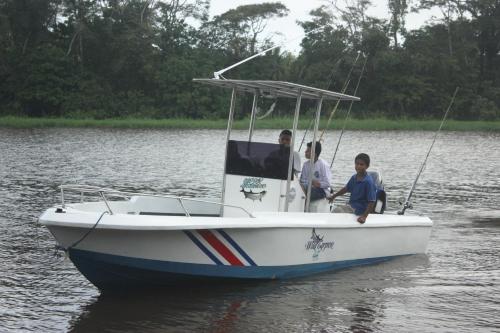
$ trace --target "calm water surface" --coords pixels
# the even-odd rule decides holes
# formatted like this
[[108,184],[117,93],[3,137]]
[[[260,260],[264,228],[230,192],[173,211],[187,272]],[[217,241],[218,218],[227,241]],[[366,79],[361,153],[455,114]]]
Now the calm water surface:
[[[218,196],[220,191],[223,156],[224,132],[213,130],[174,131],[170,130],[50,129],[19,130],[0,129],[0,304],[0,332],[496,332],[500,330],[500,134],[442,132],[416,190],[415,209],[430,216],[435,222],[427,254],[396,259],[382,264],[360,267],[293,280],[188,289],[114,295],[102,294],[80,275],[69,260],[54,251],[54,241],[45,228],[36,224],[36,220],[43,210],[59,202],[58,184],[81,183],[127,190],[137,190],[203,197]],[[357,152],[368,152],[372,158],[372,169],[382,172],[389,196],[389,208],[398,209],[397,201],[409,188],[432,140],[432,132],[346,132],[334,166],[334,181],[337,187],[342,186],[353,172],[353,158]],[[328,133],[322,156],[330,162],[337,139],[337,133]],[[257,131],[255,140],[275,142],[278,131]],[[246,132],[235,132],[233,138],[245,138]]]

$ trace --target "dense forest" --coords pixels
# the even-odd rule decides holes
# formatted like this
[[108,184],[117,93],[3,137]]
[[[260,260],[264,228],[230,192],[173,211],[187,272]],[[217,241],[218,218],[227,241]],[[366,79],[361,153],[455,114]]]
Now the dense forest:
[[[266,24],[289,14],[285,1],[241,6],[214,17],[209,16],[210,0],[0,0],[0,116],[11,115],[35,117],[107,118],[126,117],[167,118],[175,117],[218,118],[227,116],[228,93],[191,82],[194,77],[213,78],[213,73],[273,45],[273,41],[265,31]],[[361,83],[357,94],[364,101],[356,104],[353,114],[357,117],[422,118],[437,118],[441,116],[456,86],[460,87],[453,114],[454,119],[491,120],[500,118],[500,0],[387,0],[390,19],[384,20],[367,15],[371,0],[345,0],[341,8],[337,1],[325,2],[323,6],[313,10],[308,21],[297,22],[304,30],[300,53],[293,54],[279,47],[260,57],[223,74],[225,78],[284,80],[337,91],[341,91],[348,73],[353,69],[352,79],[345,93],[351,93],[366,61]],[[417,30],[406,30],[405,20],[409,12],[437,7],[443,15]],[[281,116],[289,114],[294,108],[279,102],[274,113]]]

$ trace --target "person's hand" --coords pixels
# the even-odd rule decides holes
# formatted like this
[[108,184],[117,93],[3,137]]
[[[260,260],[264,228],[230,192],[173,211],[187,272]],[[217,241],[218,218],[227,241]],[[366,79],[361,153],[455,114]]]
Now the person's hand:
[[335,197],[333,194],[328,200],[329,200],[329,203],[332,203],[334,201]]
[[357,220],[358,222],[362,224],[365,223],[367,217],[362,215],[363,216],[359,216]]
[[320,188],[321,186],[320,182],[317,180],[312,180],[312,185],[317,188]]

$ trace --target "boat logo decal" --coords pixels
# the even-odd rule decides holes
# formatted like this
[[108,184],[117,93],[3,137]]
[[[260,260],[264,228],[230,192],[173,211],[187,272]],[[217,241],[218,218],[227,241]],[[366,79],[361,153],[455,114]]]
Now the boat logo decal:
[[257,200],[262,201],[262,199],[267,192],[265,189],[267,185],[263,183],[263,178],[250,177],[244,179],[242,184],[240,185],[241,191],[246,199],[250,199],[253,201]]
[[309,241],[306,242],[305,246],[306,250],[312,250],[313,252],[313,260],[317,260],[320,253],[326,250],[333,250],[335,242],[333,241],[324,241],[324,236],[321,236],[316,233],[315,228],[312,229],[312,234]]
[[251,258],[223,229],[213,230],[203,229],[201,230],[185,230],[184,232],[202,252],[206,255],[217,265],[240,266],[258,266]]

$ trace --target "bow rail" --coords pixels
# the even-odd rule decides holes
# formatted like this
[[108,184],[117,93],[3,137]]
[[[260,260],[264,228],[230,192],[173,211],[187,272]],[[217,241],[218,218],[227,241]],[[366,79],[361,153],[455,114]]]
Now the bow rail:
[[120,191],[113,189],[88,185],[69,184],[60,186],[61,198],[61,203],[63,210],[66,206],[65,201],[65,191],[70,192],[80,192],[81,202],[83,202],[84,194],[97,194],[102,198],[110,215],[114,215],[110,206],[108,198],[111,197],[115,197],[127,199],[134,196],[140,196],[162,198],[176,200],[182,208],[186,217],[190,217],[190,215],[184,204],[184,201],[206,203],[233,208],[241,210],[252,218],[256,218],[251,213],[241,206],[231,205],[207,200],[184,197],[158,193],[142,193],[136,192]]

